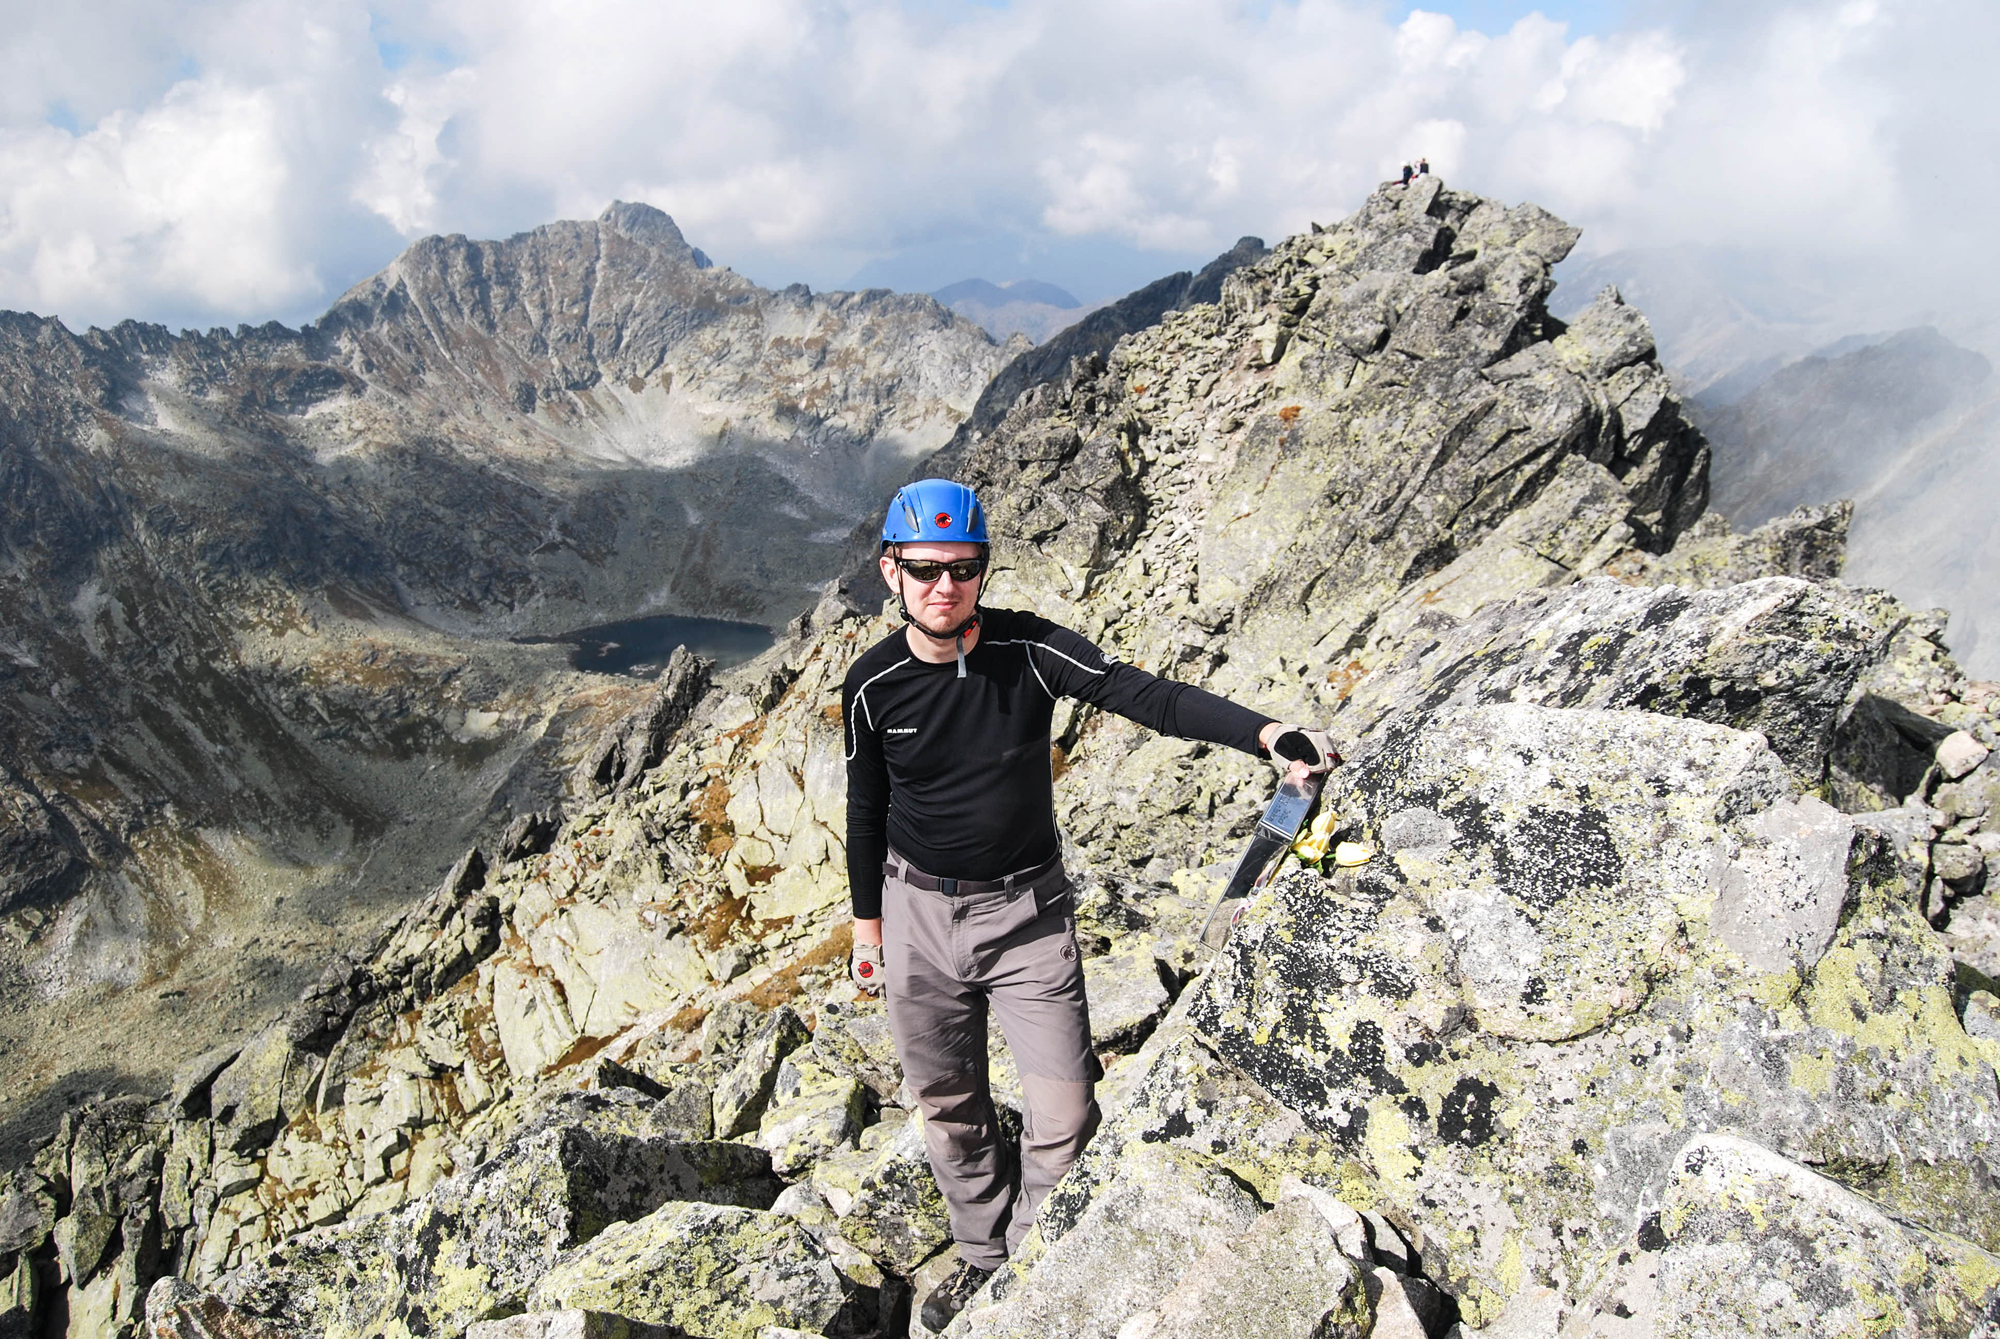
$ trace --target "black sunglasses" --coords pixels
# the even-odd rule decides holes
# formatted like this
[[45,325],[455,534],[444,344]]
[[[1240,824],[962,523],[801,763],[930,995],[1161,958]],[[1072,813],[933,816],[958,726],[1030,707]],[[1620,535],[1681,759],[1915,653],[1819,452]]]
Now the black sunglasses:
[[894,560],[900,569],[922,584],[936,582],[947,570],[955,582],[962,583],[969,582],[980,576],[987,570],[988,560],[983,557],[969,558],[950,562],[910,559],[894,556]]

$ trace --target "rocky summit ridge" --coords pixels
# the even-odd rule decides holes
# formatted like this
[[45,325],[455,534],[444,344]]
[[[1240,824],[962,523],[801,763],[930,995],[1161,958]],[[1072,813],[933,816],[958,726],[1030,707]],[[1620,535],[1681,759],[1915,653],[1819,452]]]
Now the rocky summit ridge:
[[[1426,177],[1234,270],[1218,292],[1024,388],[995,423],[966,423],[934,462],[983,488],[998,535],[993,597],[1071,621],[1126,658],[1340,732],[1351,754],[1324,801],[1338,834],[1376,852],[1356,868],[1290,861],[1214,957],[1197,945],[1209,899],[1271,786],[1268,768],[1080,709],[1059,713],[1052,757],[1105,1084],[1106,1123],[1011,1260],[947,1332],[955,1336],[1983,1335],[2000,1325],[2000,1222],[1994,1211],[2000,998],[1982,968],[1984,884],[2000,860],[1995,686],[1967,681],[1941,643],[1942,618],[1838,580],[1845,508],[1805,509],[1741,536],[1705,513],[1706,445],[1682,417],[1640,314],[1606,291],[1567,325],[1548,316],[1549,273],[1576,235],[1548,213],[1453,192]],[[770,654],[722,677],[680,653],[642,708],[602,734],[576,771],[560,823],[524,816],[248,1041],[187,1063],[169,1093],[77,1108],[0,1198],[10,1272],[0,1324],[21,1333],[174,1337],[680,1335],[735,1339],[911,1333],[910,1302],[950,1267],[946,1227],[880,1007],[847,989],[839,683],[851,660],[897,626],[864,574],[827,589]],[[995,1096],[1018,1112],[1018,1088],[1002,1062]]]

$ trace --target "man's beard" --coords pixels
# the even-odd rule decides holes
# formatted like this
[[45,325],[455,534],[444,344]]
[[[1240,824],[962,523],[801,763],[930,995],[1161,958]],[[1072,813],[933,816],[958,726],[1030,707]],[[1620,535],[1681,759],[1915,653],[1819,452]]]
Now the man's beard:
[[941,622],[936,625],[926,617],[928,610],[921,613],[910,606],[906,594],[899,585],[898,594],[902,602],[904,613],[909,622],[925,635],[939,641],[951,640],[968,630],[978,619],[979,613],[977,596],[963,620],[957,623]]

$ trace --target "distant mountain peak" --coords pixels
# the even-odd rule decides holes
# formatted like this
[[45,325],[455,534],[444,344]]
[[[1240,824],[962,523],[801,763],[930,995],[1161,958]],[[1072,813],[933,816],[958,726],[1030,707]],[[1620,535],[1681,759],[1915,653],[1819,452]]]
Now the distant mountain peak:
[[1067,291],[1052,283],[1026,278],[997,283],[981,278],[969,278],[933,291],[930,295],[948,306],[963,302],[975,303],[987,307],[998,307],[1013,303],[1033,303],[1067,310],[1082,307],[1082,302]]
[[633,240],[672,250],[693,251],[671,216],[654,206],[640,202],[613,201],[597,218],[599,227],[607,227]]
[[333,304],[328,317],[356,302],[369,306],[400,281],[430,288],[451,287],[491,274],[494,265],[508,266],[532,254],[542,264],[564,264],[569,257],[601,250],[601,241],[607,234],[623,240],[669,264],[702,271],[714,268],[709,256],[689,244],[670,215],[653,205],[615,200],[594,220],[559,220],[521,232],[503,241],[472,239],[462,234],[427,235],[409,244],[383,271],[354,285]]

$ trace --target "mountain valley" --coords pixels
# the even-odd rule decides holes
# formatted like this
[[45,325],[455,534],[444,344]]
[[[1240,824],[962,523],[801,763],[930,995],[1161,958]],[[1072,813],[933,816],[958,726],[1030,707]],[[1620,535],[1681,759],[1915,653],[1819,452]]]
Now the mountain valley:
[[1,915],[5,916],[1,1131],[20,1131],[92,1086],[159,1082],[161,1057],[205,1048],[296,992],[327,953],[439,875],[468,839],[558,801],[568,768],[647,688],[572,671],[559,647],[517,642],[627,617],[678,612],[777,625],[810,607],[857,519],[966,416],[1009,351],[926,297],[767,291],[709,263],[657,209],[615,204],[596,222],[554,224],[500,243],[426,238],[310,325],[180,334],[130,323],[77,336],[50,319],[0,317],[0,674]]

